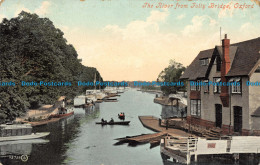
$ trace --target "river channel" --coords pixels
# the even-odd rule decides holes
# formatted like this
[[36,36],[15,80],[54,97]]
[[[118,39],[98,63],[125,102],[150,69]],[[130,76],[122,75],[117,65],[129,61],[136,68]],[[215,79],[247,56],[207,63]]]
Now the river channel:
[[[45,139],[39,139],[31,141],[23,141],[8,143],[4,143],[0,144],[0,162],[4,165],[28,164],[29,165],[58,165],[62,164],[77,165],[160,165],[177,164],[179,163],[167,162],[163,162],[160,153],[160,148],[157,147],[150,149],[150,144],[146,144],[133,147],[126,144],[120,145],[114,145],[117,141],[113,139],[122,137],[149,133],[153,133],[153,132],[143,127],[137,116],[146,115],[152,115],[158,117],[165,116],[166,111],[171,117],[170,111],[158,104],[153,103],[153,100],[156,94],[144,93],[131,89],[121,94],[118,98],[119,102],[105,102],[98,104],[92,109],[75,108],[75,115],[59,122],[40,127],[35,128],[35,131],[46,132],[50,132],[50,135]],[[118,120],[117,113],[124,112],[127,120],[131,121],[130,126],[122,126],[118,125],[110,126],[103,126],[94,124],[102,119],[109,120],[112,118],[116,121]],[[84,101],[82,98],[78,98],[74,100],[76,104]],[[211,163],[204,163],[207,164],[219,164],[220,162],[211,160]]]

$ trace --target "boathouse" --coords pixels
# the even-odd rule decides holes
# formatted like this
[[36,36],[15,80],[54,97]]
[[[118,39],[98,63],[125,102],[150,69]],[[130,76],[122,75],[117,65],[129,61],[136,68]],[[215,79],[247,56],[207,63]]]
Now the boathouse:
[[[188,82],[187,90],[188,100],[187,122],[196,125],[207,128],[217,127],[221,128],[223,134],[252,135],[260,135],[260,38],[256,38],[251,40],[231,44],[226,34],[221,45],[211,49],[201,51],[188,67],[181,77],[182,80],[187,80]],[[193,85],[195,81],[197,85]]]

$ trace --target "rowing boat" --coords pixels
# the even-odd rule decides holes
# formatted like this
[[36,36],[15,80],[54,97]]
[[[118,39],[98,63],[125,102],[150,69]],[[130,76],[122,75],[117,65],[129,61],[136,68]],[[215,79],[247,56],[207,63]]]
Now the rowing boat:
[[96,124],[107,125],[129,125],[130,121],[121,121],[117,122],[96,122]]

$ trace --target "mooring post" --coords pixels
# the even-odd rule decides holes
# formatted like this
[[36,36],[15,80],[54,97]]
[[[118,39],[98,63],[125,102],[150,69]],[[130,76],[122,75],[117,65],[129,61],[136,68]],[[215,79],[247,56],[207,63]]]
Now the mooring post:
[[188,151],[187,156],[187,165],[189,165],[191,160],[190,153]]
[[187,164],[190,164],[191,158],[190,153],[189,149],[190,151],[189,147],[189,143],[190,141],[188,137],[187,140]]

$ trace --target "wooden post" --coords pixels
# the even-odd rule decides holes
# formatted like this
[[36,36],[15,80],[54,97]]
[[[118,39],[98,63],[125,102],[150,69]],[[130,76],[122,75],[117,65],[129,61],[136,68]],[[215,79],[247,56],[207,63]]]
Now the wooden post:
[[195,152],[194,158],[195,156],[195,162],[197,162],[197,158],[198,156]]
[[186,158],[187,160],[187,164],[190,164],[191,159],[190,161],[191,158],[189,150],[189,137],[187,140],[187,154]]
[[191,159],[190,154],[188,151],[187,156],[187,165],[189,165],[191,160],[189,159]]

